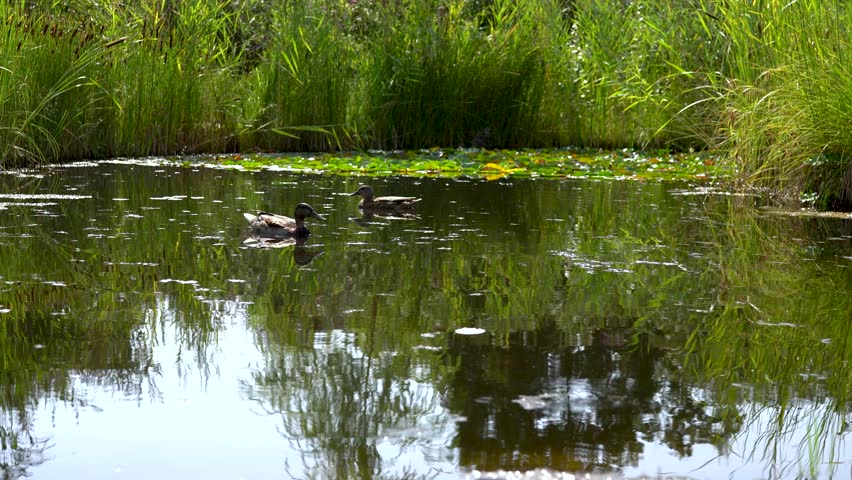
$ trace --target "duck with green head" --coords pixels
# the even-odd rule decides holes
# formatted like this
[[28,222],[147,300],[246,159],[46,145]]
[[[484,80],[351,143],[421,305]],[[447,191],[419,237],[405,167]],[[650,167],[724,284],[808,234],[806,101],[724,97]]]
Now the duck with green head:
[[255,236],[269,238],[293,237],[294,238],[306,237],[311,233],[304,223],[305,219],[310,217],[325,221],[311,206],[306,203],[299,203],[296,207],[294,213],[294,219],[281,215],[264,212],[258,212],[256,216],[245,212],[244,217],[249,221],[252,232]]
[[372,188],[367,185],[360,185],[356,191],[350,194],[350,196],[362,195],[362,198],[357,207],[365,211],[400,211],[412,208],[422,199],[415,197],[387,196],[375,197]]

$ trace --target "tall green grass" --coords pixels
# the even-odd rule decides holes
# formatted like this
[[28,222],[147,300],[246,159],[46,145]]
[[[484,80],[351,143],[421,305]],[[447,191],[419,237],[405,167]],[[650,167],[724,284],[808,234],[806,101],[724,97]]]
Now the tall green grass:
[[542,143],[538,118],[544,90],[544,60],[537,26],[539,20],[559,12],[553,10],[555,2],[518,2],[495,0],[490,7],[478,12],[466,12],[463,1],[448,5],[430,1],[389,3],[379,9],[380,21],[366,41],[367,57],[363,70],[366,93],[361,107],[364,116],[371,120],[364,127],[377,146],[389,148],[412,148],[437,145],[515,146]]
[[139,10],[130,12],[114,10],[112,16],[118,23],[110,26],[115,30],[127,34],[132,41],[126,42],[108,65],[104,80],[111,103],[104,104],[102,118],[110,122],[106,139],[107,152],[92,152],[98,156],[164,154],[227,150],[231,145],[229,139],[237,125],[233,113],[229,111],[238,100],[233,95],[233,82],[230,74],[238,62],[230,43],[235,15],[226,8],[226,3],[197,0],[182,2],[180,10],[163,10],[147,4]]
[[[674,138],[662,132],[676,106],[657,77],[675,71],[655,54],[652,63],[645,60],[662,28],[643,23],[643,9],[653,2],[577,2],[570,16],[558,0],[481,2],[430,0],[395,2],[332,0],[305,0],[277,6],[260,0],[238,4],[217,0],[149,1],[133,5],[109,2],[102,7],[80,0],[69,18],[85,19],[89,43],[41,58],[16,56],[10,51],[17,42],[5,42],[5,65],[22,75],[37,75],[43,90],[55,89],[53,96],[35,93],[30,96],[65,108],[16,103],[4,105],[5,117],[35,115],[48,125],[25,123],[26,159],[48,161],[88,157],[252,150],[324,150],[340,148],[410,148],[440,146],[641,146],[666,144]],[[5,15],[41,26],[60,21],[54,7],[39,10],[8,2],[0,4]],[[7,22],[7,36],[26,35],[37,49],[62,41],[33,29],[23,29]],[[80,50],[89,70],[73,68]],[[38,70],[47,67],[66,78],[66,82]]]
[[[845,166],[851,138],[845,131],[852,112],[848,100],[852,91],[852,81],[847,63],[852,37],[848,28],[852,17],[849,7],[844,2],[807,0],[788,2],[764,0],[756,2],[730,2],[700,1],[699,6],[705,13],[704,28],[722,55],[717,69],[707,74],[707,90],[712,91],[720,108],[718,134],[707,146],[723,149],[740,168],[744,179],[752,183],[781,187],[794,194],[809,178],[814,160],[825,156],[838,157]],[[833,192],[822,193],[850,201],[850,181],[838,181]]]
[[252,136],[258,147],[266,149],[305,151],[323,151],[341,146],[341,141],[346,138],[348,97],[353,87],[353,47],[341,27],[348,18],[335,11],[343,5],[340,1],[308,0],[303,2],[294,2],[269,11],[271,32],[267,47],[258,66],[249,76],[249,106],[247,119],[251,121],[259,135]]
[[701,124],[704,120],[693,115],[679,115],[694,97],[695,74],[690,71],[694,53],[702,44],[694,20],[695,12],[682,2],[600,2],[589,0],[576,1],[570,32],[559,42],[551,63],[557,67],[560,90],[556,92],[556,112],[563,119],[561,137],[573,144],[608,147],[673,145],[677,148],[702,147]]
[[104,43],[95,37],[96,33],[90,25],[61,24],[46,17],[34,18],[23,15],[20,8],[13,14],[4,15],[5,22],[0,23],[0,116],[0,152],[4,163],[37,162],[44,158],[54,159],[66,155],[74,156],[79,145],[75,133],[86,127],[85,112],[91,101],[92,92],[95,87],[90,74],[96,63],[106,50]]
[[[357,148],[487,147],[550,146],[715,149],[726,153],[748,182],[787,188],[794,193],[810,183],[842,201],[852,198],[848,169],[852,88],[849,61],[852,13],[840,0],[758,1],[544,0],[299,0],[281,4],[265,1],[189,0],[128,2],[80,0],[53,4],[0,0],[0,145],[3,165],[111,156],[266,150],[312,151]],[[811,172],[821,158],[831,158],[839,165],[825,182]]]

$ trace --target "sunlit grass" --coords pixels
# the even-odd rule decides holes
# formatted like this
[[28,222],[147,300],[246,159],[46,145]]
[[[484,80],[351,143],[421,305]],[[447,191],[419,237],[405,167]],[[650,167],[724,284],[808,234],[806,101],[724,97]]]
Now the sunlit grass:
[[[25,2],[0,1],[0,140],[3,165],[124,156],[265,151],[330,151],[377,148],[483,147],[488,148],[554,147],[713,150],[735,169],[738,180],[784,189],[794,200],[803,189],[820,193],[823,206],[844,206],[852,197],[845,170],[851,138],[843,127],[851,119],[852,78],[848,65],[850,9],[840,1],[756,2],[674,1],[521,1],[411,0],[401,3],[370,0],[302,0],[281,6],[263,1],[188,0],[183,2],[98,3],[81,1],[31,7]],[[816,169],[814,159],[833,158],[842,168]]]

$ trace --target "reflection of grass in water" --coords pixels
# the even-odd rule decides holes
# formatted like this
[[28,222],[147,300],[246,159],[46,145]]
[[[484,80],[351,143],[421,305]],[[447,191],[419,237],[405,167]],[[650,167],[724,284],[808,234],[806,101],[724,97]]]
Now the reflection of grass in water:
[[[162,218],[154,215],[128,217],[128,211],[143,213],[139,204],[149,198],[151,185],[145,181],[97,183],[97,175],[87,188],[109,198],[123,197],[131,200],[111,204],[112,211],[105,215],[102,204],[93,199],[62,201],[47,210],[61,215],[42,217],[33,208],[10,208],[2,229],[4,246],[0,251],[3,281],[0,304],[10,312],[4,314],[0,337],[0,370],[19,377],[1,384],[15,395],[4,400],[6,406],[22,406],[29,398],[75,398],[69,375],[80,374],[83,379],[123,391],[137,391],[151,364],[151,348],[164,327],[175,327],[180,344],[196,353],[193,359],[203,372],[208,359],[205,350],[216,341],[218,306],[205,300],[228,288],[228,274],[221,269],[230,250],[209,240],[192,241],[193,234],[174,228],[160,230]],[[27,192],[61,191],[62,184],[32,185],[27,181],[11,182],[6,191]],[[172,285],[159,280],[199,278],[211,292],[197,291],[193,285]],[[164,201],[160,208],[173,218],[180,218],[183,205]],[[138,241],[142,232],[157,232],[158,242]],[[159,311],[167,306],[171,312]],[[143,324],[148,330],[140,333]]]
[[245,395],[257,403],[267,415],[281,417],[281,434],[296,444],[301,452],[302,467],[310,478],[395,478],[393,459],[384,458],[376,447],[389,437],[403,447],[431,439],[430,432],[440,432],[448,424],[449,418],[434,416],[440,397],[429,384],[416,384],[408,379],[418,379],[417,370],[438,368],[439,357],[433,354],[395,355],[383,350],[375,331],[355,334],[339,331],[311,334],[310,338],[300,345],[282,345],[280,336],[266,334],[274,325],[267,320],[263,329],[258,329],[259,343],[268,356],[265,366],[253,374],[252,381],[243,383]]
[[[812,257],[791,238],[789,223],[800,220],[758,217],[754,211],[734,210],[725,231],[719,233],[719,280],[718,299],[721,309],[711,315],[694,331],[686,345],[689,361],[683,374],[711,387],[723,404],[738,405],[747,402],[755,407],[750,416],[769,411],[775,422],[754,422],[760,433],[752,455],[763,456],[763,451],[771,453],[763,458],[773,468],[782,468],[772,463],[784,443],[795,440],[793,426],[802,425],[806,433],[799,450],[813,471],[825,460],[835,460],[841,446],[834,440],[846,431],[845,420],[850,390],[848,382],[850,355],[848,344],[851,334],[848,315],[852,308],[848,294],[841,286],[850,284],[848,269],[821,268],[822,259]],[[802,229],[813,226],[803,222],[796,225]]]
[[[396,379],[423,376],[439,385],[446,373],[432,363],[432,354],[409,355],[425,342],[420,334],[486,322],[499,343],[513,332],[531,331],[550,321],[559,325],[565,344],[597,327],[632,327],[640,333],[658,328],[677,333],[667,342],[678,343],[695,320],[709,318],[695,334],[690,367],[706,362],[711,373],[728,372],[742,382],[762,386],[758,399],[766,403],[777,401],[766,392],[774,382],[755,377],[748,354],[765,364],[766,377],[782,381],[795,375],[791,365],[775,366],[785,334],[836,339],[828,348],[839,349],[840,322],[816,322],[809,330],[761,325],[765,320],[798,323],[797,314],[819,302],[824,309],[836,304],[830,291],[822,301],[814,300],[831,281],[818,276],[818,265],[804,260],[795,243],[770,239],[779,235],[791,236],[787,229],[756,233],[767,221],[735,217],[729,231],[694,233],[696,223],[679,221],[684,210],[651,208],[669,201],[666,185],[648,184],[638,191],[618,182],[601,182],[589,193],[574,195],[572,182],[515,182],[509,189],[494,182],[481,182],[474,195],[446,195],[469,204],[470,211],[489,211],[475,231],[452,244],[452,254],[424,247],[405,259],[348,248],[327,230],[319,230],[325,253],[307,268],[299,268],[291,251],[236,251],[237,246],[197,239],[189,229],[202,226],[196,234],[206,235],[233,220],[234,230],[246,228],[239,214],[209,202],[146,200],[184,194],[212,199],[243,195],[248,203],[286,198],[281,194],[264,197],[256,192],[263,179],[225,188],[210,177],[222,173],[203,170],[162,183],[162,178],[138,167],[124,177],[114,174],[91,186],[103,198],[128,198],[115,204],[84,201],[63,213],[79,253],[44,231],[15,243],[17,250],[3,252],[4,279],[40,271],[47,279],[76,284],[65,288],[27,285],[6,294],[21,305],[30,300],[44,302],[44,314],[52,312],[54,302],[68,304],[68,324],[50,331],[51,346],[37,359],[22,326],[13,327],[26,361],[61,361],[75,343],[109,359],[128,354],[133,362],[145,355],[123,345],[143,319],[136,311],[166,310],[155,301],[166,297],[175,315],[152,326],[151,339],[170,321],[181,330],[180,343],[200,354],[189,361],[202,361],[201,349],[217,342],[215,317],[201,296],[219,298],[233,294],[225,279],[243,278],[241,286],[255,303],[249,307],[250,323],[270,361],[270,378],[280,366],[291,385],[276,401],[291,395],[342,396],[338,418],[370,411],[374,406],[353,399],[366,385],[334,385],[336,371],[347,382],[358,382],[358,374],[373,375],[376,384],[392,384]],[[292,345],[313,347],[317,332],[338,330],[353,333],[350,344],[367,353],[367,359],[342,352],[315,360],[311,351],[298,355],[307,365],[290,365],[286,350]],[[712,240],[725,246],[718,262],[691,261],[683,248],[673,248],[682,238]],[[695,290],[707,291],[703,298],[731,310],[684,317],[682,300],[691,300]],[[722,415],[736,420],[738,392],[729,379],[718,380],[726,396]],[[798,283],[807,283],[811,299],[779,319],[783,298],[801,294]],[[374,231],[376,244],[387,244],[398,235],[390,228]],[[180,226],[186,209],[213,218]],[[598,261],[602,268],[587,274],[574,259]],[[197,280],[210,293],[162,279]],[[87,233],[128,235],[127,241],[87,237]],[[22,225],[45,221],[24,216],[14,233],[32,233]],[[705,384],[704,376],[686,371],[690,385]],[[577,255],[571,257],[541,252],[552,246]],[[610,266],[630,268],[632,274],[601,270]],[[559,222],[549,222],[550,212],[565,213]],[[311,379],[312,369],[326,369],[323,377]],[[330,418],[320,417],[321,428],[333,428]],[[120,302],[116,292],[137,292]],[[370,362],[373,368],[336,364]],[[153,204],[159,209],[156,215],[141,209]],[[338,447],[353,454],[355,442]],[[621,204],[644,205],[649,208],[620,208]],[[90,217],[101,230],[88,231]],[[512,219],[508,222],[488,222],[493,217]],[[239,178],[271,178],[257,173]],[[81,358],[71,356],[73,365],[83,365]],[[128,213],[145,213],[143,218],[130,218]],[[476,242],[478,232],[491,238]],[[842,385],[842,375],[828,379]],[[321,415],[311,409],[303,418]],[[503,250],[490,242],[499,237]],[[104,215],[104,205],[116,209]],[[708,230],[720,220],[712,217]],[[771,342],[766,348],[753,342]],[[157,232],[148,238],[140,232]],[[177,223],[161,224],[173,217]],[[85,262],[69,262],[72,256]]]
[[[44,461],[43,452],[47,441],[35,436],[33,410],[42,402],[54,410],[59,405],[78,411],[89,407],[86,391],[75,386],[75,379],[128,394],[139,391],[144,381],[139,374],[146,358],[143,354],[145,345],[133,341],[133,332],[141,318],[133,312],[141,311],[145,296],[121,298],[116,293],[138,290],[138,281],[129,275],[106,277],[90,270],[93,266],[72,259],[81,255],[49,231],[24,229],[20,232],[4,231],[8,236],[0,253],[4,281],[0,290],[0,303],[5,312],[0,315],[0,410],[2,448],[3,468],[16,479],[15,471],[23,471]],[[22,225],[34,225],[46,220],[27,216],[20,219]],[[23,216],[28,209],[23,209],[16,214]]]

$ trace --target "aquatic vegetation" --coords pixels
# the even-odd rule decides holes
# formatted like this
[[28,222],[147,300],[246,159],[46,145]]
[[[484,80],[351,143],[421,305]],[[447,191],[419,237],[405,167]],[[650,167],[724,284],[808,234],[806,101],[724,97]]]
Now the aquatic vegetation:
[[187,166],[201,164],[216,168],[236,168],[250,170],[278,170],[378,176],[388,175],[457,177],[462,176],[491,179],[511,177],[566,178],[717,181],[732,177],[734,173],[730,166],[710,153],[671,153],[664,151],[653,153],[643,153],[628,149],[607,152],[561,149],[531,150],[430,149],[430,150],[395,152],[342,153],[275,155],[220,156],[207,159],[202,157],[184,161]]

